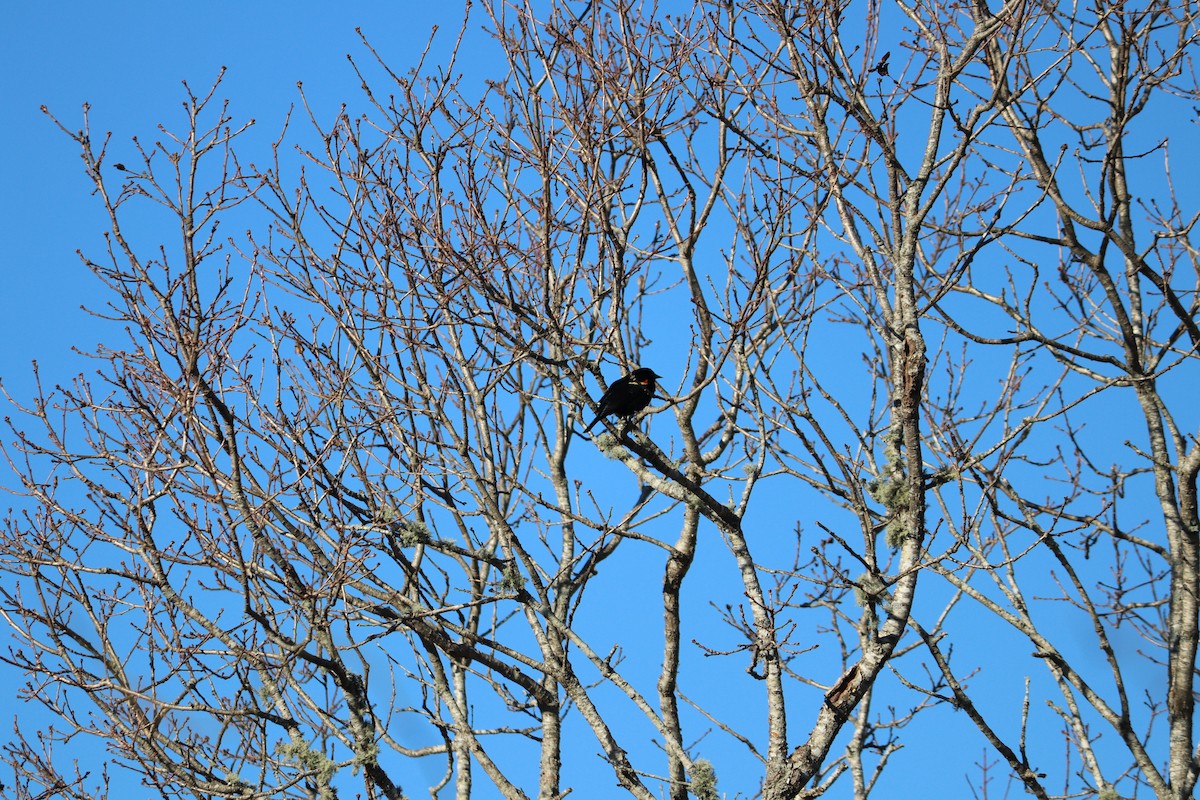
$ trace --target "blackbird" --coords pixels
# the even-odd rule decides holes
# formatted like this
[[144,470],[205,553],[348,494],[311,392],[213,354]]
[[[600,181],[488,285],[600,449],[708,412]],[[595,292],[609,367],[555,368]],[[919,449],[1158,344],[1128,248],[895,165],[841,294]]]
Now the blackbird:
[[585,432],[589,431],[604,417],[610,415],[626,418],[633,416],[644,409],[650,402],[656,389],[656,379],[661,378],[652,369],[641,367],[613,382],[604,393],[599,401],[598,414],[586,428]]

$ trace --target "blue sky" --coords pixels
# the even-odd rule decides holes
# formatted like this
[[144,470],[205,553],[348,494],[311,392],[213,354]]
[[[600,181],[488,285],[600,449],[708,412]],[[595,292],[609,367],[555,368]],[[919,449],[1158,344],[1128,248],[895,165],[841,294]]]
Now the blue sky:
[[[43,382],[53,386],[90,367],[71,351],[74,345],[88,350],[114,330],[80,309],[103,301],[99,284],[79,260],[77,249],[95,257],[102,255],[106,220],[83,171],[76,146],[40,109],[44,105],[70,130],[81,126],[83,103],[89,103],[93,137],[112,131],[111,160],[121,161],[133,134],[150,139],[160,121],[179,123],[184,79],[199,93],[208,88],[224,66],[227,70],[222,95],[233,98],[231,109],[239,118],[257,117],[265,134],[276,135],[289,106],[299,101],[298,80],[318,110],[332,116],[342,100],[358,95],[358,84],[346,55],[366,56],[356,26],[396,65],[414,64],[436,23],[445,31],[438,41],[449,42],[462,21],[462,5],[455,3],[364,2],[348,4],[304,1],[284,4],[232,2],[193,4],[152,2],[88,3],[16,3],[7,5],[0,40],[0,101],[4,109],[0,146],[9,156],[9,170],[0,183],[0,257],[4,291],[0,293],[0,374],[6,390],[19,400],[32,396],[30,361],[38,359]],[[7,671],[0,680],[0,727],[10,732],[14,712],[27,723],[38,716],[37,708],[13,702],[22,680]],[[131,784],[130,777],[118,775],[118,786]],[[0,648],[7,647],[7,635],[0,630]]]
[[222,67],[227,67],[224,95],[234,98],[233,113],[258,118],[265,130],[275,130],[289,107],[298,100],[297,81],[303,81],[309,100],[333,113],[340,101],[357,92],[357,82],[346,55],[365,56],[356,26],[397,66],[414,63],[434,26],[440,23],[440,41],[450,41],[462,19],[460,3],[359,2],[348,4],[320,2],[265,3],[215,2],[199,6],[160,2],[70,3],[18,3],[7,5],[0,48],[0,90],[5,122],[0,127],[0,148],[9,155],[8,171],[0,185],[0,226],[5,291],[0,296],[4,343],[0,350],[0,373],[9,387],[20,387],[33,357],[60,377],[58,357],[66,358],[71,343],[88,343],[90,319],[78,309],[95,295],[95,287],[75,252],[97,253],[105,223],[93,198],[74,145],[39,108],[44,105],[72,130],[80,125],[82,104],[90,103],[93,134],[113,131],[114,154],[134,135],[149,136],[159,121],[178,121],[184,79],[198,92],[210,86]]
[[[4,292],[0,293],[3,344],[0,348],[0,377],[17,399],[30,396],[29,362],[37,357],[47,384],[67,380],[87,365],[70,352],[73,344],[89,350],[105,329],[79,308],[96,300],[98,285],[80,262],[76,250],[99,254],[106,225],[73,145],[39,109],[44,104],[70,129],[80,125],[82,104],[90,103],[93,136],[113,131],[113,161],[132,135],[150,136],[160,121],[178,122],[183,79],[201,93],[225,66],[227,71],[222,94],[233,99],[232,110],[237,118],[256,117],[264,137],[274,135],[289,107],[298,101],[297,81],[320,112],[332,116],[340,101],[356,99],[359,86],[346,54],[369,59],[354,28],[359,27],[394,68],[404,69],[416,61],[435,23],[441,25],[447,43],[461,22],[462,7],[459,3],[376,2],[207,3],[201,6],[170,3],[11,3],[0,40],[0,95],[5,111],[0,140],[7,162],[0,188],[0,230]],[[987,653],[993,643],[974,636],[958,641],[968,655],[1002,670],[1012,658],[1010,697],[1015,716],[1028,653]],[[965,774],[970,759],[951,760],[955,774],[930,775],[922,764],[908,765],[930,786],[953,787],[967,797]],[[620,605],[607,607],[613,625],[638,610],[641,598],[631,592],[620,596]],[[937,722],[951,711],[941,708],[913,725],[914,736],[938,736]],[[794,701],[797,734],[816,711]],[[983,756],[983,740],[969,736],[953,745]],[[648,577],[648,602],[656,602],[656,575]],[[0,704],[11,705],[12,689],[0,689]],[[969,731],[960,716],[954,731]],[[896,770],[904,769],[904,754],[896,758]],[[729,789],[744,788],[734,779]]]

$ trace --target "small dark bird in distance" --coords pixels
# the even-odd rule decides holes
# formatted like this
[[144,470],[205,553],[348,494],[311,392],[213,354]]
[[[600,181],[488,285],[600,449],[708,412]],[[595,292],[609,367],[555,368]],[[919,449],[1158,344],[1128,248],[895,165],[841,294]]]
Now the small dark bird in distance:
[[651,369],[640,367],[610,384],[598,403],[598,414],[585,429],[587,433],[605,416],[613,415],[623,418],[632,417],[647,407],[653,397],[656,387],[656,379],[662,378]]

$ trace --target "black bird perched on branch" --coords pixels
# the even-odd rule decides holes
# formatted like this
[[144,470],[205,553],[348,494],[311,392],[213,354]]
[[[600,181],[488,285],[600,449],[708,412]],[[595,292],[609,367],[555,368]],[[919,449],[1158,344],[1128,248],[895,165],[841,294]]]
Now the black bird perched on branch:
[[661,378],[652,369],[641,367],[613,382],[604,393],[599,401],[598,414],[586,428],[584,432],[588,432],[604,417],[610,415],[627,418],[639,413],[650,403],[656,389],[656,379]]

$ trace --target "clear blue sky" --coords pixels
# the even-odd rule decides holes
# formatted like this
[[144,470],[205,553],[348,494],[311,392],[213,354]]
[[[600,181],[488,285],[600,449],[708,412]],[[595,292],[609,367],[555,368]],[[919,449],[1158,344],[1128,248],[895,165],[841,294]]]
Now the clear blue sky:
[[[359,85],[346,54],[368,58],[354,29],[359,26],[393,67],[402,69],[414,63],[435,24],[440,24],[447,39],[455,34],[462,18],[462,3],[397,2],[216,2],[201,4],[130,2],[8,3],[0,43],[0,99],[4,110],[0,148],[7,158],[0,186],[0,230],[4,291],[0,293],[0,378],[17,398],[30,396],[29,361],[39,358],[46,382],[64,381],[86,365],[71,355],[72,344],[91,350],[100,329],[79,307],[96,299],[98,285],[80,262],[76,250],[100,254],[105,223],[73,144],[39,109],[44,104],[69,128],[80,125],[82,103],[90,103],[93,136],[113,131],[114,153],[133,135],[150,135],[161,120],[178,120],[183,79],[199,91],[208,88],[222,66],[229,68],[222,94],[232,99],[236,117],[255,117],[266,130],[276,130],[289,106],[298,101],[297,82],[302,80],[309,98],[331,114],[340,102],[356,98]],[[926,793],[939,796],[938,787],[954,787],[959,796],[970,796],[962,772],[949,775],[911,764]],[[8,736],[14,688],[0,671],[0,738]],[[914,735],[938,735],[936,713],[914,726]],[[796,735],[810,722],[815,708],[796,711]],[[1012,674],[1014,717],[1023,675],[1015,669]],[[982,756],[982,739],[956,744]],[[953,730],[960,734],[971,730],[960,716]],[[965,769],[969,762],[956,759],[945,768]],[[721,788],[746,788],[735,778]],[[984,652],[989,644],[963,639]],[[1062,759],[1057,752],[1045,755],[1047,763]],[[414,797],[423,791],[415,783],[409,790]],[[989,656],[998,665],[1001,654]]]
[[[179,123],[184,79],[199,93],[210,86],[222,67],[228,68],[221,95],[233,98],[232,111],[240,118],[253,117],[276,134],[289,106],[300,100],[296,82],[304,81],[307,96],[332,117],[340,102],[358,95],[358,83],[346,54],[366,57],[356,27],[397,67],[414,64],[436,23],[447,41],[457,33],[464,12],[461,2],[217,2],[199,3],[121,2],[7,3],[0,32],[0,151],[7,153],[7,167],[0,182],[0,275],[0,379],[16,399],[31,397],[30,361],[37,358],[45,384],[64,382],[90,366],[71,352],[72,345],[88,350],[114,331],[79,308],[103,302],[100,286],[80,261],[77,250],[101,257],[106,222],[80,162],[76,145],[39,109],[44,105],[71,130],[81,126],[83,103],[89,103],[93,137],[113,132],[112,160],[136,161],[120,154],[134,134],[149,139],[160,121]],[[37,707],[13,702],[22,677],[0,666],[0,742],[9,740],[14,713],[28,723],[38,717]],[[145,797],[135,778],[118,773],[116,786],[129,786],[133,797]],[[0,650],[9,646],[6,630],[0,630]],[[4,497],[0,507],[12,506],[12,498]],[[12,783],[6,772],[0,783]]]
[[267,128],[276,127],[290,105],[298,100],[297,82],[303,80],[308,97],[332,111],[359,90],[346,54],[366,55],[354,28],[359,27],[394,65],[413,64],[436,23],[447,38],[456,33],[464,12],[462,3],[356,2],[219,2],[198,5],[167,2],[8,3],[0,43],[0,94],[4,120],[0,128],[0,151],[6,154],[7,166],[0,184],[0,228],[4,290],[0,295],[3,344],[0,348],[0,375],[12,389],[19,389],[33,357],[62,377],[55,356],[65,357],[71,343],[88,343],[89,318],[77,309],[95,295],[96,288],[75,253],[79,249],[98,255],[104,224],[73,144],[39,109],[44,104],[72,130],[80,125],[82,104],[90,103],[93,133],[114,132],[115,153],[135,134],[149,136],[161,120],[177,121],[185,78],[197,92],[210,86],[222,66],[228,68],[224,91],[238,117],[254,116]]

